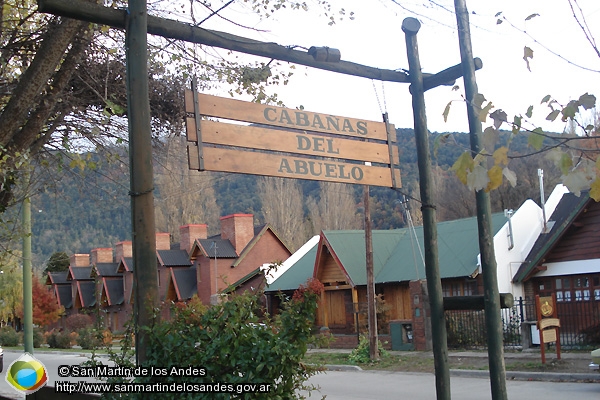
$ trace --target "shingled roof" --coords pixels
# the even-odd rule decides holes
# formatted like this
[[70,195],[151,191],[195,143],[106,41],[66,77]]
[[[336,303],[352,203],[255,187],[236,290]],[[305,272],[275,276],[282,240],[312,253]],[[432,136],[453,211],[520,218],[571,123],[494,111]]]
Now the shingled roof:
[[59,306],[63,306],[66,309],[72,308],[73,303],[72,292],[72,288],[70,284],[56,284],[55,287],[55,292],[57,295]]
[[190,267],[191,265],[188,254],[185,250],[178,249],[172,250],[158,250],[157,252],[159,261],[164,267],[184,266]]
[[171,300],[184,301],[191,299],[197,292],[197,285],[196,266],[186,268],[171,268],[170,271],[171,277],[169,285],[169,293]]
[[236,252],[234,247],[230,241],[225,239],[221,239],[220,236],[210,238],[206,239],[197,239],[194,247],[198,245],[205,257],[209,257],[210,258],[215,257],[215,244],[216,246],[216,258],[237,258],[238,256]]
[[78,302],[81,306],[85,308],[94,307],[96,304],[96,300],[95,291],[96,285],[94,281],[88,280],[79,280],[76,284],[76,294]]
[[85,267],[76,267],[70,266],[69,269],[66,280],[67,279],[68,281],[73,280],[89,280],[93,279],[91,276],[92,268],[91,266]]
[[103,297],[105,297],[109,306],[123,304],[124,300],[124,294],[123,279],[103,279]]
[[122,273],[118,273],[117,269],[119,265],[118,263],[98,263],[94,265],[97,275],[101,277],[106,276],[118,276],[122,275]]

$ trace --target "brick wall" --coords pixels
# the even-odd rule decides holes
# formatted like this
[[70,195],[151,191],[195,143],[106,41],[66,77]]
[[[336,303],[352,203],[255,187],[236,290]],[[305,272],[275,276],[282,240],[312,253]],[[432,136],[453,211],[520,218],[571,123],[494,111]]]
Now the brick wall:
[[156,233],[156,250],[170,250],[170,234],[167,232],[160,232]]
[[91,262],[92,264],[103,263],[112,263],[113,261],[113,249],[111,248],[97,248],[91,250]]
[[429,301],[427,293],[426,280],[421,280],[419,281],[411,281],[409,285],[411,304],[413,327],[413,343],[415,350],[419,351],[432,350],[431,326],[429,305]]
[[90,255],[88,254],[74,254],[70,256],[70,265],[76,267],[85,267],[90,266]]
[[251,214],[231,214],[233,215],[225,216],[220,218],[221,224],[221,238],[229,240],[233,245],[238,255],[239,255],[254,236],[253,215]]
[[130,241],[123,241],[115,244],[115,262],[120,262],[121,258],[131,258],[132,256],[132,242]]
[[185,250],[189,254],[191,250],[196,239],[206,239],[208,235],[207,232],[207,224],[187,224],[189,225],[180,226],[179,230],[180,232],[180,249]]

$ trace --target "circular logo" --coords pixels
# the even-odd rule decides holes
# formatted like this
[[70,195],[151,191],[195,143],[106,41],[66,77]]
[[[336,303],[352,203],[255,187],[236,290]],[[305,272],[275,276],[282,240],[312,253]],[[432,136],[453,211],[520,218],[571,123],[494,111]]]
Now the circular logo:
[[546,317],[552,315],[553,311],[553,307],[546,301],[540,307],[541,314]]
[[10,365],[6,373],[6,381],[18,391],[26,394],[30,394],[36,391],[42,387],[47,383],[48,379],[44,365],[38,360],[28,353],[24,353]]

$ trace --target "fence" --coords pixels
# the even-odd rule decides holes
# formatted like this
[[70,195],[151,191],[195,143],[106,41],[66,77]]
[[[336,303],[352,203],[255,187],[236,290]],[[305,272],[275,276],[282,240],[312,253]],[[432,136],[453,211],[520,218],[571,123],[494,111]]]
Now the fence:
[[[561,347],[568,349],[573,349],[597,347],[600,345],[600,297],[557,302],[558,317],[561,323],[560,334]],[[454,349],[481,349],[487,347],[487,330],[485,324],[485,311],[466,311],[445,311],[448,340],[448,347]],[[505,349],[523,348],[523,335],[530,335],[525,343],[539,344],[537,330],[529,327],[535,327],[535,299],[517,298],[512,308],[502,310],[502,317]]]

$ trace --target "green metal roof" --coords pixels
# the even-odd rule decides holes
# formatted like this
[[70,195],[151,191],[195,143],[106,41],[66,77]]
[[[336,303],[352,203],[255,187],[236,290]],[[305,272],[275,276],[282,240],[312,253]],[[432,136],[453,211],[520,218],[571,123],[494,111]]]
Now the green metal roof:
[[[373,241],[374,274],[376,283],[399,282],[426,278],[425,270],[414,235],[408,228],[392,230],[373,230]],[[437,223],[440,278],[466,277],[474,274],[478,268],[477,258],[479,253],[478,231],[476,217],[451,221]],[[366,285],[365,242],[363,230],[344,230],[340,231],[322,231],[321,247],[325,239],[355,285]],[[293,290],[313,275],[316,255],[318,246],[315,246],[293,266],[268,287],[267,291]],[[492,236],[496,234],[507,221],[503,213],[492,214]],[[423,251],[423,226],[415,227],[415,231],[422,253]]]
[[318,245],[315,245],[301,258],[290,268],[272,283],[266,287],[265,291],[280,291],[295,290],[302,284],[306,283],[308,278],[312,277],[313,273]]

